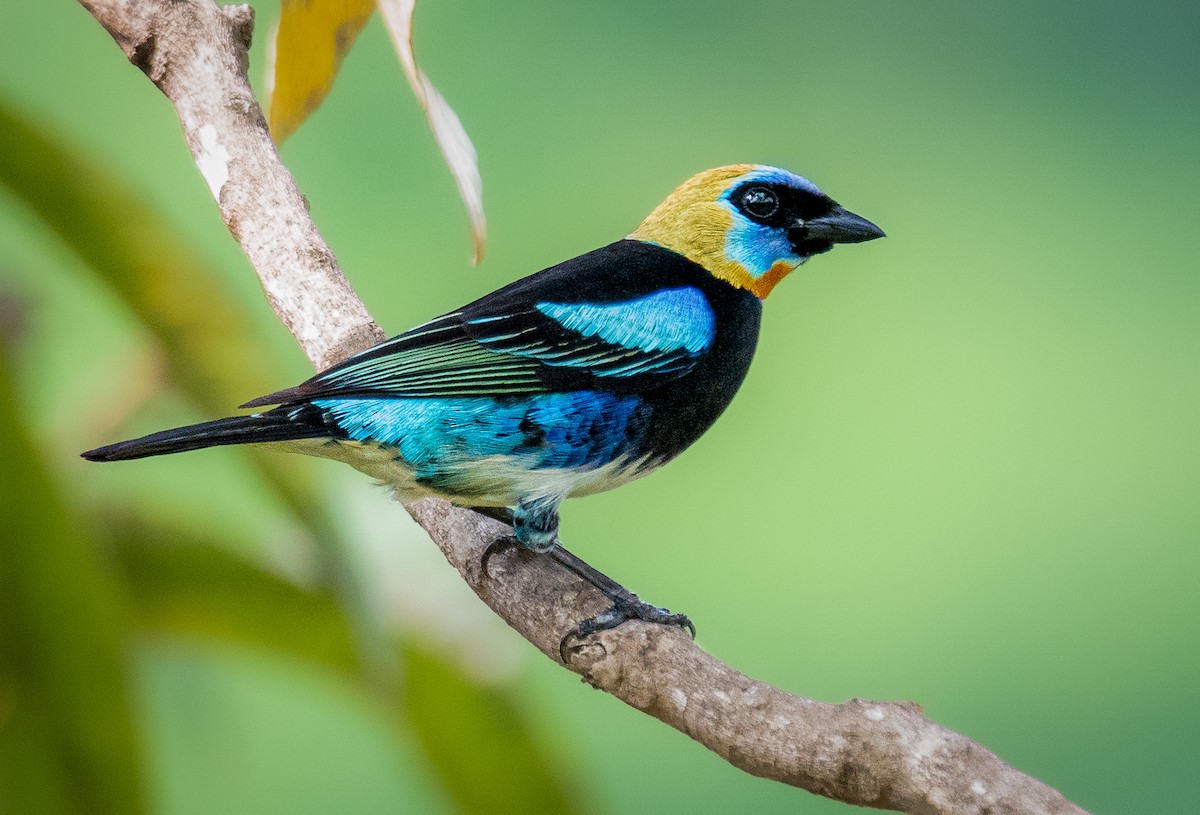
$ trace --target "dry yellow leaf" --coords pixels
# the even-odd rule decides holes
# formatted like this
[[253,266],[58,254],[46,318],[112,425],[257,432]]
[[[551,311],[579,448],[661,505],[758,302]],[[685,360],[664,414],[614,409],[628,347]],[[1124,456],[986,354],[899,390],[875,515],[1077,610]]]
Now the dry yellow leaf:
[[482,258],[486,236],[486,224],[482,200],[482,182],[478,168],[476,152],[457,115],[415,62],[412,45],[412,16],[416,0],[378,0],[378,5],[411,87],[423,107],[438,145],[448,165],[467,210],[472,232],[474,248],[474,262],[478,263]]
[[330,89],[343,59],[375,7],[375,0],[283,0],[280,19],[272,38],[268,66],[269,127],[275,142],[280,145],[320,105]]
[[[280,144],[319,106],[331,87],[342,60],[377,4],[375,0],[283,0],[279,24],[271,40],[268,71],[269,125],[273,139]],[[486,224],[482,201],[482,185],[475,150],[457,115],[415,62],[412,45],[412,17],[416,0],[378,0],[378,5],[412,90],[422,105],[436,141],[450,169],[470,220],[476,264],[482,259],[486,235]]]

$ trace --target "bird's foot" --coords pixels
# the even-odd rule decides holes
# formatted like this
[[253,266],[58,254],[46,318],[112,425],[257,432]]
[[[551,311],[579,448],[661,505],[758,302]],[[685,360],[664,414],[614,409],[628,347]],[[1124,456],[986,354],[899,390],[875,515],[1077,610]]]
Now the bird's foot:
[[[685,614],[677,614],[641,601],[636,595],[556,543],[539,554],[544,554],[598,590],[611,601],[612,605],[604,612],[579,623],[561,639],[559,651],[565,665],[568,661],[573,642],[581,641],[594,634],[613,629],[630,620],[636,620],[665,625],[673,625],[685,630],[694,638],[695,626]],[[511,549],[524,549],[537,553],[513,534],[496,538],[483,552],[480,563],[483,576],[490,579],[489,563],[493,557]]]
[[623,596],[612,597],[613,605],[601,614],[581,622],[564,636],[560,642],[560,656],[565,664],[569,662],[570,643],[574,640],[582,640],[596,633],[613,629],[630,620],[636,620],[665,625],[673,625],[686,630],[694,640],[696,632],[695,626],[686,614],[672,613],[668,610],[643,602],[630,592]]

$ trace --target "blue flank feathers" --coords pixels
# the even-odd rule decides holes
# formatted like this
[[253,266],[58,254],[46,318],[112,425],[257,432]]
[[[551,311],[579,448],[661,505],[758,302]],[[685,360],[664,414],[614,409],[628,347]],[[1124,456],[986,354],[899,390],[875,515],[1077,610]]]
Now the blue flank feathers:
[[505,457],[509,465],[528,470],[594,468],[613,462],[639,441],[645,427],[648,410],[640,398],[595,391],[578,391],[500,400],[489,397],[407,399],[365,398],[315,400],[313,404],[329,413],[350,439],[392,445],[416,479],[431,487],[470,495],[474,491],[470,482],[471,465],[488,457]]

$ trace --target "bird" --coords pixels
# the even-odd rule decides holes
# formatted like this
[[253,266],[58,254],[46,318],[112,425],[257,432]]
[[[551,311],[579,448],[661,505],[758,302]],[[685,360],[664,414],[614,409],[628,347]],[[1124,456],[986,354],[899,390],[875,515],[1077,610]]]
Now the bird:
[[510,522],[514,533],[497,543],[549,555],[607,595],[613,606],[567,634],[582,637],[635,618],[694,629],[688,617],[648,604],[564,548],[559,539],[559,505],[564,499],[612,489],[655,471],[697,440],[724,411],[747,375],[758,339],[763,301],[790,272],[837,244],[863,242],[885,236],[879,226],[839,205],[805,177],[769,165],[737,164],[701,172],[681,184],[627,237],[525,277],[348,358],[296,386],[248,401],[240,407],[269,409],[168,430],[90,450],[81,455],[92,461],[119,461],[224,445],[253,444],[342,461],[388,486],[402,502],[433,495]]

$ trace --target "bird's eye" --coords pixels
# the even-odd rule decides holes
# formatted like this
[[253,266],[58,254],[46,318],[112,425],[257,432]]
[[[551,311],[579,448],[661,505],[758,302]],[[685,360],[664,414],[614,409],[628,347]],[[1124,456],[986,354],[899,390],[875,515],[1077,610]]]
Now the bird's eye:
[[746,189],[741,196],[741,206],[750,215],[759,219],[767,219],[771,217],[778,211],[780,204],[778,197],[773,191],[768,188],[760,186],[754,186]]

